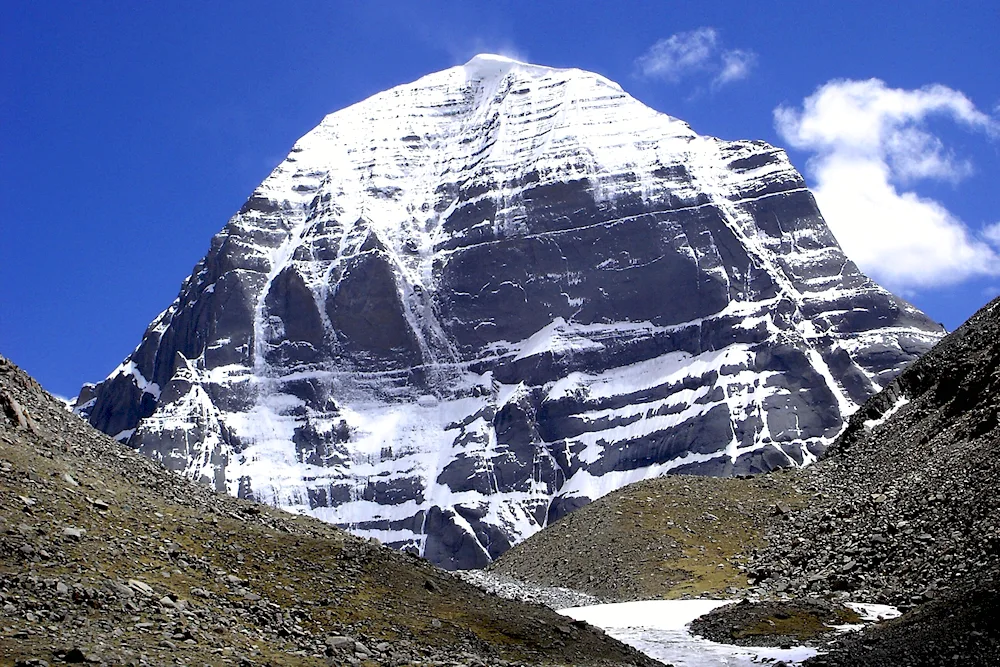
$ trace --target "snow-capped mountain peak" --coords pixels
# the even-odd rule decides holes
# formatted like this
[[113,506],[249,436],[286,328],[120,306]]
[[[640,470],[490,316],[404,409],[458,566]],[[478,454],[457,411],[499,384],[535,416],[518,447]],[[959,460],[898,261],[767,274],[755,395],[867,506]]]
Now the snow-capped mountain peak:
[[623,484],[668,471],[726,474],[808,463],[840,431],[847,414],[941,336],[940,329],[919,312],[862,276],[836,244],[804,183],[782,152],[761,142],[727,142],[695,134],[686,123],[644,106],[598,73],[525,64],[501,56],[479,55],[467,63],[397,87],[330,115],[303,137],[218,235],[173,304],[152,323],[134,353],[80,403],[93,424],[164,463],[223,490],[323,518],[453,567],[481,565],[556,517]]
[[478,80],[503,78],[514,68],[534,70],[541,73],[555,69],[526,63],[503,55],[484,53],[476,55],[461,67],[465,70],[466,76],[470,79]]

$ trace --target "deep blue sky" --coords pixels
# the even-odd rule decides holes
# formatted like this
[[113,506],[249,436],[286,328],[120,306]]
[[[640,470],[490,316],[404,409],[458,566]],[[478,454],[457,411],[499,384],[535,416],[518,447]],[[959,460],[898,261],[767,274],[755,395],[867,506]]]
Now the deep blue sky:
[[[995,116],[1000,97],[1000,13],[995,2],[929,3],[808,3],[368,2],[84,2],[14,2],[4,1],[0,29],[0,350],[57,394],[74,395],[82,382],[100,380],[134,348],[148,323],[174,299],[181,282],[208,248],[209,241],[298,138],[331,112],[399,83],[466,61],[477,52],[505,52],[541,64],[599,71],[652,107],[687,120],[696,131],[729,139],[750,138],[785,145],[775,128],[773,112],[778,105],[795,106],[831,79],[882,79],[888,86],[909,90],[937,82],[964,94],[982,111]],[[946,120],[930,125],[947,149],[972,166],[973,173],[959,182],[927,181],[912,186],[922,196],[933,197],[973,230],[1000,221],[998,140],[984,131],[967,131]],[[747,78],[712,87],[708,71],[671,79],[643,76],[635,62],[659,40],[704,27],[715,29],[720,48],[754,53]],[[980,275],[957,285],[908,291],[907,297],[952,330],[997,292],[998,277]],[[793,162],[803,170],[810,152],[789,151]]]

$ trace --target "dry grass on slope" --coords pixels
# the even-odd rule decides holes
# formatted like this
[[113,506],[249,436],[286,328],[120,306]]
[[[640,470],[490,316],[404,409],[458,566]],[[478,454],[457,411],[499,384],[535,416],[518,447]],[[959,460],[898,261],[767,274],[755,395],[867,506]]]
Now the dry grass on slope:
[[490,569],[534,584],[575,588],[609,600],[712,596],[725,597],[744,590],[748,585],[746,567],[748,555],[764,545],[765,525],[785,511],[792,511],[806,503],[806,496],[794,486],[794,473],[784,472],[750,478],[709,478],[689,476],[666,476],[629,485],[574,512],[512,549]]

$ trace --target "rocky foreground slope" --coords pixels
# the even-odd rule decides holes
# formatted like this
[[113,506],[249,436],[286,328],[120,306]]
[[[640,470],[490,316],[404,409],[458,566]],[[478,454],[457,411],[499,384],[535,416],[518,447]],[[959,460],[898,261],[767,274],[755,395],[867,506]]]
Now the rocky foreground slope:
[[516,604],[481,592],[423,561],[350,535],[323,522],[225,496],[188,481],[115,442],[71,414],[14,365],[0,357],[0,665],[35,665],[84,662],[111,665],[452,665],[657,665],[588,626],[573,623],[542,606]]
[[130,355],[101,384],[84,388],[76,407],[94,426],[168,466],[221,491],[307,513],[427,557],[445,567],[480,567],[549,522],[622,485],[670,471],[720,475],[763,471],[813,460],[842,428],[846,416],[943,335],[941,327],[861,274],[839,248],[804,182],[781,150],[758,141],[725,141],[698,135],[686,123],[648,108],[598,73],[545,67],[484,55],[333,113],[305,135],[212,242],[210,250]]
[[1000,398],[1000,300],[993,301],[914,364],[856,413],[824,463],[801,473],[801,486],[817,499],[771,525],[768,535],[770,545],[755,560],[757,577],[786,591],[843,590],[899,603],[927,600],[973,573],[995,569],[1000,563]]
[[673,476],[629,486],[563,519],[510,551],[493,567],[502,573],[544,584],[564,580],[585,591],[617,598],[676,596],[692,593],[725,596],[748,594],[776,599],[811,596],[890,602],[910,611],[899,619],[874,629],[823,660],[827,664],[935,664],[956,655],[967,664],[1000,664],[1000,633],[988,620],[999,606],[995,582],[1000,579],[1000,418],[1000,298],[985,307],[869,401],[851,419],[845,432],[832,446],[826,459],[808,468],[742,479],[696,480]]

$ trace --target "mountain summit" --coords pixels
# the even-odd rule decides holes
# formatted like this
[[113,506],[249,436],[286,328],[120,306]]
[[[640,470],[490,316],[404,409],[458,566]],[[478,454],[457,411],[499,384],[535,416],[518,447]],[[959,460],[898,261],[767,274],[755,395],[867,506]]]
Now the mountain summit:
[[726,141],[697,135],[686,123],[646,107],[598,73],[531,65],[482,54],[466,64],[423,77],[332,114],[299,141],[219,234],[169,307],[150,325],[138,347],[100,385],[84,387],[76,407],[96,427],[176,470],[227,492],[322,518],[450,567],[481,566],[554,519],[624,484],[668,471],[716,475],[755,472],[810,462],[841,430],[848,415],[943,335],[941,327],[861,274],[835,242],[802,178],[782,151],[759,141]]

